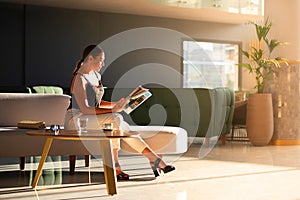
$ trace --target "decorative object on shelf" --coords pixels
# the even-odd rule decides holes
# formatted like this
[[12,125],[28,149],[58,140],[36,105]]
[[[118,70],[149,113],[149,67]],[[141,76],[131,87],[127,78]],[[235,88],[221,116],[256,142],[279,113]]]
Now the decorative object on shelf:
[[[258,24],[260,23],[250,22],[255,26],[257,39],[258,39],[256,45],[251,45],[249,51],[242,50],[243,55],[248,58],[249,62],[247,63],[239,63],[238,66],[244,67],[248,70],[250,74],[254,74],[256,82],[255,88],[257,89],[257,93],[249,95],[247,110],[246,124],[247,128],[247,133],[251,143],[256,146],[261,146],[269,144],[272,138],[274,129],[273,109],[272,100],[272,94],[268,94],[264,93],[264,89],[268,81],[273,79],[280,67],[280,63],[284,62],[286,59],[278,57],[272,58],[271,55],[275,48],[285,43],[275,39],[270,39],[267,37],[271,28],[272,28],[272,24],[267,18],[264,23]],[[265,51],[265,47],[267,47]]]

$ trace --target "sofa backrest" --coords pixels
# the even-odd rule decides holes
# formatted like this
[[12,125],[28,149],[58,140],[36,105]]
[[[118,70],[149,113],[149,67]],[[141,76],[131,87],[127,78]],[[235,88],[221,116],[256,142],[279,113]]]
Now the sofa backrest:
[[[229,133],[231,127],[234,104],[234,95],[232,90],[228,88],[217,88],[213,89],[195,88],[150,88],[152,96],[129,115],[123,113],[124,119],[132,125],[156,125],[179,126],[187,130],[189,137],[195,137],[216,136]],[[104,100],[111,100],[115,101],[122,97],[126,97],[133,89],[123,88],[109,88],[105,90]]]
[[66,111],[70,103],[70,96],[66,95],[50,94],[33,94],[11,93],[0,93],[0,126],[16,126],[19,121],[24,120],[29,120],[44,121],[47,126],[52,124],[56,124],[63,125]]

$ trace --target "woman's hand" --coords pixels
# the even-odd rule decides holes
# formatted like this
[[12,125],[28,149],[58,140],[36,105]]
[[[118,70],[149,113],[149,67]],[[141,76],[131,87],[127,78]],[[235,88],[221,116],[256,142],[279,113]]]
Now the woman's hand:
[[127,103],[127,100],[125,98],[121,98],[118,102],[117,101],[112,109],[113,112],[121,112],[123,110]]

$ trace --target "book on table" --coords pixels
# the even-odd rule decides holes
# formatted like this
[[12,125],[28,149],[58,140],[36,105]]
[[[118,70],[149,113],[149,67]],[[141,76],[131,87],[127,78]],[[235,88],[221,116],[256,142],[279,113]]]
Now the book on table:
[[41,121],[27,120],[23,120],[19,122],[18,121],[17,126],[18,128],[29,129],[43,129],[47,126],[45,126],[45,122]]
[[127,99],[128,103],[127,104],[123,110],[125,113],[129,114],[144,102],[153,95],[151,93],[149,90],[150,89],[145,88],[140,85],[136,88],[136,89],[131,92],[126,99]]

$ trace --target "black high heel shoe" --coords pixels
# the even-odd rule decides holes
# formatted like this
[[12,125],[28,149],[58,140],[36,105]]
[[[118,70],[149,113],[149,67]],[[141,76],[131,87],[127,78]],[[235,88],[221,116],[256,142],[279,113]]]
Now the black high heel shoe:
[[[122,171],[120,171],[122,172],[116,175],[118,181],[130,180],[129,179],[129,175],[125,173]],[[115,163],[115,167],[120,167],[120,164],[119,163]]]
[[150,162],[151,167],[155,176],[156,177],[160,176],[160,171],[163,171],[165,173],[171,172],[171,171],[175,170],[175,167],[171,165],[167,165],[167,166],[163,168],[159,167],[159,163],[162,161],[161,158],[157,158],[154,162]]

